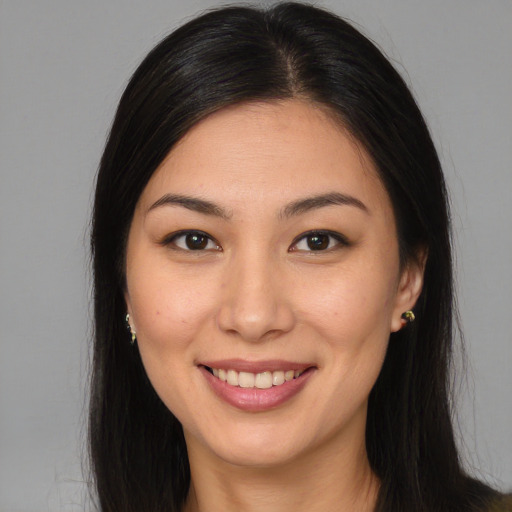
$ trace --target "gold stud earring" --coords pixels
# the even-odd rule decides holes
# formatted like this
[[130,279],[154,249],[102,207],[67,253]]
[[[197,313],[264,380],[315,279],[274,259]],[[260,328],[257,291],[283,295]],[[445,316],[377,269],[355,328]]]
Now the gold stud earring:
[[130,323],[130,317],[129,313],[127,313],[125,319],[127,326],[127,327],[131,334],[131,345],[134,345],[136,340],[136,333]]
[[414,322],[415,318],[414,312],[411,310],[407,310],[409,311],[405,311],[401,316],[401,319],[406,323],[410,323]]

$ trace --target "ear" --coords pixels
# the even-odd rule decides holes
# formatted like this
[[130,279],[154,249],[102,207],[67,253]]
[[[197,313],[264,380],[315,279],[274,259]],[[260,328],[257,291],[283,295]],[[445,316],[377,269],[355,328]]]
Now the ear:
[[395,299],[395,304],[391,320],[391,332],[398,332],[404,325],[404,321],[401,316],[405,311],[412,310],[422,290],[424,278],[424,272],[427,259],[427,249],[422,249],[417,251],[416,256],[410,259],[402,271]]
[[130,327],[130,330],[134,332],[136,331],[132,311],[131,303],[129,295],[127,291],[125,291],[124,295],[126,306],[126,310],[128,315],[129,315],[128,319],[129,318],[128,322]]

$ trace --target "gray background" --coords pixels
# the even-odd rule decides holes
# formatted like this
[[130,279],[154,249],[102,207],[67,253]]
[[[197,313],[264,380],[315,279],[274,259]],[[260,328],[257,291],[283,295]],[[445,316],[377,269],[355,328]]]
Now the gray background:
[[[90,323],[87,253],[87,230],[93,180],[104,140],[123,86],[142,57],[162,37],[183,20],[206,7],[220,4],[214,0],[173,1],[169,0],[134,1],[0,0],[0,491],[0,512],[72,511],[88,509],[80,463],[84,445],[84,411]],[[504,0],[324,0],[321,4],[355,21],[389,54],[411,85],[434,134],[453,196],[461,310],[471,365],[469,379],[462,383],[460,428],[465,432],[465,452],[475,473],[505,489],[512,489],[512,134],[512,1]]]

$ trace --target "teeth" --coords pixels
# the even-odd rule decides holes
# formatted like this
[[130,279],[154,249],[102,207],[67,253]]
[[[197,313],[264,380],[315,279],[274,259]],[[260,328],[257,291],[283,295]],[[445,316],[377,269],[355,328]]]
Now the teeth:
[[300,376],[305,370],[270,371],[266,371],[256,374],[248,372],[240,372],[230,369],[228,370],[212,368],[213,375],[216,377],[232,386],[237,386],[243,388],[249,388],[268,389],[274,386],[279,386]]
[[273,379],[272,372],[266,371],[268,372],[259,373],[256,375],[255,382],[255,387],[259,388],[260,389],[266,389],[271,388],[273,383]]
[[243,372],[239,372],[238,377],[238,383],[239,387],[246,388],[253,388],[255,383],[255,376],[253,373]]
[[228,370],[227,373],[227,383],[233,386],[238,386],[239,384],[239,373],[233,370]]
[[284,372],[282,371],[274,371],[272,374],[272,384],[275,386],[282,385],[285,381]]

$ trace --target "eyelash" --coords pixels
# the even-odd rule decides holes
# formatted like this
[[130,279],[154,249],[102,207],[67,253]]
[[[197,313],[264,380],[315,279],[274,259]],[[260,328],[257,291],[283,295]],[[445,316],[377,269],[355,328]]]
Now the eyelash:
[[[334,250],[340,246],[348,246],[349,242],[344,236],[338,233],[326,230],[313,230],[300,235],[294,240],[289,249],[289,252],[325,252]],[[222,251],[222,248],[215,239],[203,231],[195,230],[183,230],[166,237],[161,243],[165,246],[174,246],[173,249],[191,252],[200,252],[210,250]],[[301,241],[306,241],[308,248],[301,249],[297,247]],[[195,242],[199,241],[198,247],[192,248],[187,242]],[[182,247],[176,242],[183,237],[185,246]],[[317,248],[311,248],[310,242],[317,243]],[[208,247],[211,243],[215,247]],[[317,242],[312,241],[317,238]],[[327,246],[324,245],[327,240]]]
[[[198,230],[183,230],[168,236],[162,241],[162,245],[167,246],[173,246],[173,249],[192,252],[201,252],[207,250],[213,250],[222,251],[222,249],[216,240],[206,233]],[[180,247],[176,241],[183,237],[185,245],[189,241],[194,241],[192,240],[187,240],[187,237],[194,237],[206,240],[206,245],[203,247],[200,246],[195,248],[187,247]],[[207,247],[213,242],[214,247]]]
[[[310,252],[314,253],[331,251],[344,246],[348,246],[349,244],[348,239],[339,233],[326,230],[314,230],[302,234],[297,237],[292,244],[289,250],[291,252]],[[321,237],[328,237],[327,243],[327,247],[323,247],[315,249],[312,249],[307,240],[317,238]],[[308,244],[308,248],[300,249],[296,248],[301,241],[306,241]],[[336,243],[332,243],[333,239]]]

